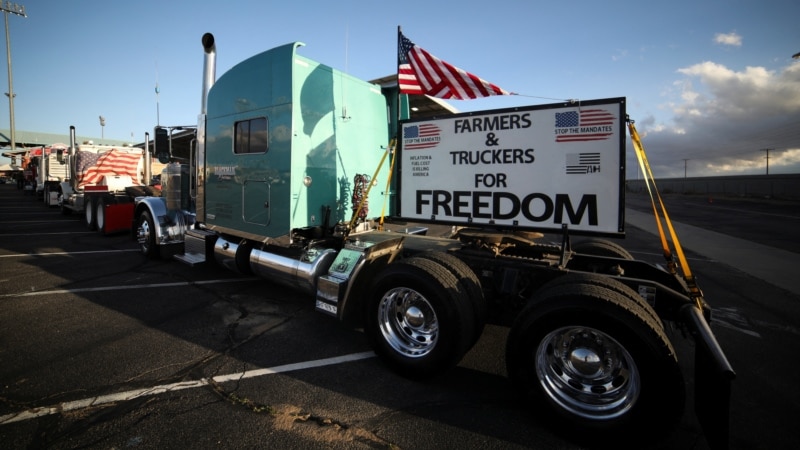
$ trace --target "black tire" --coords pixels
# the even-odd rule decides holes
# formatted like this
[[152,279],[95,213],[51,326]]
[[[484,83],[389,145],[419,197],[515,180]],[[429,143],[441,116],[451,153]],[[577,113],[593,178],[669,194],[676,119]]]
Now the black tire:
[[458,280],[461,289],[466,293],[468,301],[471,303],[474,311],[473,324],[474,334],[470,347],[478,341],[484,330],[488,314],[488,306],[481,287],[480,281],[472,269],[463,261],[457,257],[448,253],[433,251],[425,251],[414,255],[417,257],[434,261],[441,265],[455,275]]
[[375,351],[390,368],[404,376],[417,379],[428,378],[442,373],[457,365],[471,346],[475,332],[473,324],[475,314],[471,303],[465,299],[465,293],[454,274],[435,261],[421,258],[410,258],[391,263],[376,276],[368,300],[365,333]]
[[47,207],[51,206],[50,201],[50,187],[46,184],[45,183],[43,190],[43,201],[45,205]]
[[[572,250],[577,253],[594,256],[607,257],[629,260],[634,260],[633,256],[622,246],[614,242],[602,239],[590,238],[578,242],[572,245]],[[585,258],[574,258],[566,265],[569,269],[608,274],[619,275],[623,272],[617,261],[613,261],[592,260]]]
[[84,223],[90,231],[95,231],[97,228],[96,218],[95,203],[93,197],[85,195],[84,198],[84,215],[83,219]]
[[633,256],[623,247],[615,242],[603,239],[590,238],[574,243],[572,246],[572,250],[579,253],[585,253],[591,255],[613,257],[629,260],[634,260]]
[[611,277],[592,273],[570,273],[559,277],[545,284],[534,293],[531,298],[541,297],[547,289],[551,289],[566,284],[584,284],[598,286],[617,292],[623,295],[640,306],[654,322],[658,323],[663,329],[663,323],[658,315],[651,305],[640,295],[630,287],[619,281]]
[[106,222],[106,203],[100,199],[96,204],[95,213],[95,221],[97,230],[99,234],[105,234],[106,232],[105,226]]
[[159,250],[156,243],[156,237],[154,221],[148,211],[144,211],[138,218],[137,222],[136,237],[141,253],[146,257],[150,259],[158,259],[160,254]]
[[508,338],[506,356],[508,373],[513,383],[531,403],[530,408],[555,429],[564,433],[572,440],[580,441],[586,436],[585,445],[600,442],[613,442],[618,445],[631,445],[643,440],[652,442],[656,434],[670,431],[676,426],[683,412],[685,400],[685,387],[674,349],[662,329],[640,306],[619,292],[599,286],[587,284],[563,284],[544,291],[523,309],[515,321]]

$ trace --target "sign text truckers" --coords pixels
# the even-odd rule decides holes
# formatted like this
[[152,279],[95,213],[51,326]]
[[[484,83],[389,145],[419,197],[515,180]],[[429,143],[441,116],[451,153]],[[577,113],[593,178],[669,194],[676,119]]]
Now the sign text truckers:
[[[401,215],[405,217],[455,223],[504,225],[518,227],[559,229],[565,223],[569,228],[617,233],[620,228],[617,219],[607,227],[602,223],[605,218],[617,218],[619,214],[603,214],[603,208],[618,211],[618,197],[611,197],[619,188],[618,172],[608,171],[613,180],[597,183],[607,177],[601,170],[604,152],[617,164],[620,152],[619,142],[608,138],[599,139],[591,138],[567,142],[558,142],[554,115],[562,110],[529,108],[531,109],[454,116],[443,119],[404,123],[403,128],[403,148],[401,182]],[[575,177],[576,173],[593,176],[592,180]],[[619,112],[614,110],[615,124],[620,127]]]

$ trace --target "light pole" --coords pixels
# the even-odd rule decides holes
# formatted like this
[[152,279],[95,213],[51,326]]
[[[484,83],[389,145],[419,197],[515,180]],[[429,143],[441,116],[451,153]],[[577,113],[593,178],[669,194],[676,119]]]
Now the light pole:
[[23,17],[27,17],[24,6],[16,4],[12,4],[7,0],[0,3],[0,10],[4,11],[5,19],[5,25],[7,49],[8,80],[9,88],[7,95],[9,99],[10,119],[10,141],[11,151],[15,150],[16,143],[15,138],[14,111],[14,99],[15,95],[13,92],[12,69],[10,43],[10,38],[8,18],[9,13],[15,14]]
[[766,175],[769,175],[769,161],[770,157],[769,154],[770,150],[774,150],[773,149],[765,148],[767,149],[762,149],[760,150],[766,152],[766,157],[765,155],[766,163]]
[[101,129],[101,140],[104,140],[104,134],[105,118],[101,115],[99,118]]

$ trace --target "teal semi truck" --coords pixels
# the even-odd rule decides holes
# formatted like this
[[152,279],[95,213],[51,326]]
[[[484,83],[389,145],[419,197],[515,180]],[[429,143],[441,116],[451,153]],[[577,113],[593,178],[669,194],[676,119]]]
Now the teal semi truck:
[[[176,259],[189,265],[212,264],[294,288],[314,302],[318,311],[361,329],[385,364],[404,376],[420,379],[439,375],[456,366],[478,340],[488,322],[510,327],[505,350],[508,375],[535,413],[575,439],[610,442],[653,438],[655,432],[671,430],[684,413],[686,386],[682,370],[693,364],[698,416],[712,447],[726,447],[729,397],[734,372],[709,327],[711,309],[689,282],[670,268],[639,261],[609,237],[624,237],[625,98],[614,98],[417,118],[409,117],[408,98],[393,85],[371,84],[300,55],[300,43],[285,44],[242,61],[216,79],[216,39],[209,33],[201,37],[205,56],[200,115],[196,126],[154,128],[154,153],[165,167],[161,174],[161,196],[137,196],[131,228],[144,256]],[[693,341],[694,360],[680,357],[668,334]]]

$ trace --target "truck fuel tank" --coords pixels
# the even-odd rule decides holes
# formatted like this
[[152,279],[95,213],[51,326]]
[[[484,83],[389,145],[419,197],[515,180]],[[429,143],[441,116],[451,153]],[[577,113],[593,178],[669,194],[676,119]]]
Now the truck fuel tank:
[[299,259],[262,250],[254,249],[250,252],[250,266],[254,274],[290,287],[312,294],[316,292],[318,278],[327,271],[338,253],[333,249],[328,248],[324,249],[311,248],[303,252]]

